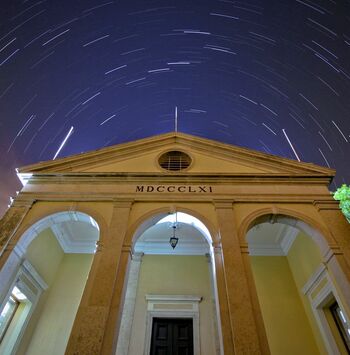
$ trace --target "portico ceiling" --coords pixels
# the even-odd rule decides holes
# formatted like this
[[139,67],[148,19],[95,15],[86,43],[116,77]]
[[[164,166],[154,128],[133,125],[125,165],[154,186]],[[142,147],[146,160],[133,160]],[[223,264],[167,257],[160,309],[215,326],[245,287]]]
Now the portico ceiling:
[[80,221],[69,221],[51,225],[51,228],[59,243],[65,253],[94,253],[99,235],[98,229],[92,224]]
[[67,211],[54,214],[46,217],[32,227],[28,232],[26,236],[29,242],[39,234],[49,228],[54,234],[62,249],[66,253],[94,253],[96,247],[96,243],[99,238],[99,227],[95,220],[90,216],[83,213],[71,211]]
[[272,224],[270,223],[263,223],[257,225],[250,229],[247,235],[247,239],[250,255],[254,255],[269,256],[267,255],[283,256],[287,255],[295,239],[299,232],[299,230],[288,225],[277,223]]
[[176,235],[179,239],[178,244],[174,250],[170,245],[169,240],[173,233],[173,222],[164,222],[162,223],[158,223],[146,230],[139,238],[135,245],[135,252],[147,254],[184,255],[204,255],[210,253],[209,245],[202,233],[192,225],[184,223],[177,222]]
[[[192,223],[189,219],[191,216],[179,213],[178,212],[179,220],[176,225],[176,235],[179,239],[178,244],[174,250],[168,241],[173,234],[173,227],[174,223],[173,219],[170,215],[152,226],[142,233],[135,245],[134,252],[139,253],[159,255],[204,255],[210,253],[210,246],[202,229],[196,223]],[[69,213],[70,219],[60,217],[51,217],[45,222],[46,228],[49,227],[53,232],[65,253],[94,253],[99,236],[99,232],[96,222],[87,215]],[[287,255],[295,239],[299,232],[299,230],[290,226],[279,223],[263,223],[255,226],[248,232],[247,239],[250,255],[280,256]],[[43,224],[39,230],[43,230],[45,227]]]

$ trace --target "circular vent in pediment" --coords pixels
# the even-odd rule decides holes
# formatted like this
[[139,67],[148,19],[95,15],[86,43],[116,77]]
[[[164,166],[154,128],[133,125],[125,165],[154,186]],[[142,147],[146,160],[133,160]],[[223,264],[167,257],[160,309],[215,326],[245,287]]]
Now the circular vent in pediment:
[[180,171],[188,168],[191,164],[192,160],[189,155],[183,152],[179,151],[170,151],[161,155],[159,159],[159,165],[164,169],[170,171]]

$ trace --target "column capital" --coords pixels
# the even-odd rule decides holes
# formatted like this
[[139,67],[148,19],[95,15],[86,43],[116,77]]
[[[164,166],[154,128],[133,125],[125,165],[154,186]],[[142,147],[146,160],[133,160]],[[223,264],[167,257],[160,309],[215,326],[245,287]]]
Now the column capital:
[[141,262],[144,255],[144,253],[142,252],[135,252],[131,254],[131,258],[132,260],[137,262]]
[[339,203],[338,201],[332,199],[328,199],[326,200],[317,200],[313,201],[313,205],[316,207],[318,211],[323,210],[340,210]]
[[113,206],[117,208],[131,208],[134,202],[134,199],[126,198],[120,198],[116,197],[118,198],[113,198]]
[[249,254],[249,248],[248,243],[241,243],[240,245],[240,249],[242,254]]
[[131,245],[127,244],[123,244],[121,250],[123,252],[130,253],[131,256],[132,254],[132,249]]
[[104,243],[102,241],[98,240],[97,240],[95,244],[96,244],[96,253],[99,252],[103,251],[104,247]]
[[214,254],[221,254],[222,252],[222,247],[221,242],[216,242],[212,244]]
[[341,249],[338,245],[336,245],[332,244],[334,245],[329,245],[329,249],[324,253],[323,258],[325,263],[328,263],[331,258],[335,255],[343,255],[343,253]]
[[32,198],[23,198],[23,197],[19,195],[18,197],[14,199],[11,205],[11,209],[12,207],[14,208],[25,207],[29,209],[31,208],[36,201],[36,199]]
[[233,209],[234,201],[235,200],[218,199],[213,200],[213,202],[216,210],[217,209]]

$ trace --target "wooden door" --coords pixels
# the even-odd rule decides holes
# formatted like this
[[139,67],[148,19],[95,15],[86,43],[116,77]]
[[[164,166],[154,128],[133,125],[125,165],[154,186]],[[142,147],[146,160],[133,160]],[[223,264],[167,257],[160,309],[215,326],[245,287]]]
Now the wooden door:
[[176,318],[153,318],[152,330],[151,347],[150,355],[193,355],[193,320],[190,318],[184,318],[180,319]]

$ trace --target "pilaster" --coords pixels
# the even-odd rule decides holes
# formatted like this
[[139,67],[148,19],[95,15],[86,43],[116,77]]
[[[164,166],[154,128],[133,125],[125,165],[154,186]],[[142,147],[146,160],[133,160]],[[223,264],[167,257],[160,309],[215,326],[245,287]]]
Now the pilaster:
[[119,333],[117,344],[117,350],[116,354],[121,355],[128,355],[128,351],[131,338],[131,333],[135,307],[137,290],[139,275],[143,253],[134,253],[131,257],[126,288],[125,298],[123,310],[120,324]]
[[227,289],[226,285],[225,270],[223,259],[222,250],[221,245],[214,245],[214,258],[216,275],[216,283],[218,296],[219,306],[219,322],[218,326],[220,333],[221,331],[222,339],[221,354],[230,355],[235,355],[234,346],[233,333],[229,308]]
[[80,354],[89,355],[102,353],[102,343],[106,334],[109,332],[108,322],[112,299],[115,291],[119,286],[117,280],[120,273],[126,270],[122,270],[125,264],[125,256],[122,250],[123,243],[127,228],[128,220],[132,204],[132,200],[116,200],[113,204],[113,212],[110,224],[106,233],[100,236],[96,252],[81,302],[79,306],[65,354]]
[[316,201],[315,205],[322,219],[328,227],[329,231],[335,242],[331,245],[329,245],[329,250],[323,257],[328,269],[341,292],[340,296],[348,314],[350,313],[350,225],[340,210],[338,202],[334,201]]
[[337,201],[316,201],[315,205],[320,215],[327,226],[332,236],[341,250],[350,269],[350,224],[343,215],[340,209]]
[[[252,301],[250,285],[252,281],[250,276],[246,271],[244,260],[242,256],[234,217],[232,201],[215,201],[215,205],[221,240],[223,259],[223,266],[225,277],[228,308],[234,348],[233,352],[226,348],[224,353],[241,354],[270,354],[264,330],[258,328],[264,326],[258,322],[254,314],[256,307],[256,302]],[[223,290],[218,292],[221,294]]]
[[248,285],[250,292],[251,300],[253,309],[253,313],[255,320],[258,332],[260,345],[262,349],[262,354],[270,354],[266,331],[262,314],[260,307],[259,301],[254,279],[248,247],[248,244],[241,245],[240,247],[246,274]]
[[33,199],[29,201],[19,203],[15,201],[11,207],[7,210],[5,214],[0,220],[0,268],[4,264],[8,256],[4,253],[7,248],[6,248],[12,237],[15,234],[24,218],[34,203]]

